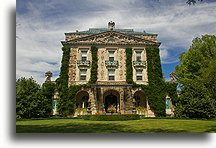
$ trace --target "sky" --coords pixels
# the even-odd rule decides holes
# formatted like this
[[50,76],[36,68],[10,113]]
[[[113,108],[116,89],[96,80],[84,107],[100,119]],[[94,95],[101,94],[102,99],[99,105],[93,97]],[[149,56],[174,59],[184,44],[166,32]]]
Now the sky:
[[28,78],[32,76],[41,85],[45,80],[45,72],[50,71],[54,74],[51,80],[55,80],[59,75],[60,65],[62,56],[61,45],[61,41],[65,39],[64,33],[71,32],[88,30],[90,28],[106,28],[109,21],[114,21],[116,25],[116,28],[128,28],[143,32],[144,30],[148,33],[153,33],[158,34],[158,41],[161,42],[160,51],[162,69],[167,82],[170,80],[169,73],[175,71],[175,66],[180,64],[179,58],[180,54],[187,51],[191,44],[193,38],[208,34],[215,35],[216,16],[215,11],[216,2],[213,0],[204,0],[194,5],[187,5],[185,0],[99,0],[32,0],[17,0],[16,7],[16,63],[16,78],[24,77]]

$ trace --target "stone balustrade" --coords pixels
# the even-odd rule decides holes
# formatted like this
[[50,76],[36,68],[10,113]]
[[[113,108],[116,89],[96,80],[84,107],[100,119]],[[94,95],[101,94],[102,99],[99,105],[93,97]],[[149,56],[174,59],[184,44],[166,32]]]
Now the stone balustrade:
[[136,67],[146,67],[146,61],[133,61],[133,66]]
[[83,61],[85,60],[77,60],[77,64],[79,68],[81,66],[86,67],[90,67],[90,61],[88,60]]
[[118,61],[105,61],[106,68],[107,67],[113,67],[117,68],[118,66]]

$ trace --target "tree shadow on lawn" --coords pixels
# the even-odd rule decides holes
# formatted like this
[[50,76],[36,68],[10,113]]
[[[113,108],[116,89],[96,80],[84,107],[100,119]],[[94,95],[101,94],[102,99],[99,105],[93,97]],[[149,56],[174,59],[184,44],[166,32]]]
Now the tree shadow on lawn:
[[111,123],[113,124],[106,123],[108,124],[98,123],[67,123],[69,124],[57,125],[17,125],[16,128],[16,132],[19,133],[187,133],[187,131],[185,130],[181,130],[165,129],[157,128],[153,129],[137,128],[135,130],[133,126],[131,129],[131,126],[116,124]]
[[207,126],[211,128],[207,130],[206,129],[205,133],[216,133],[216,126]]

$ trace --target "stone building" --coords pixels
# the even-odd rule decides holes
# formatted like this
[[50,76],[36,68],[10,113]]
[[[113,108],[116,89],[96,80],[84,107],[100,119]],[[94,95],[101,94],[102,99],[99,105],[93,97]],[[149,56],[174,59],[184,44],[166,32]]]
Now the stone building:
[[[63,46],[70,47],[69,74],[68,72],[68,86],[73,85],[86,84],[90,81],[92,59],[91,46],[96,46],[98,50],[97,53],[98,62],[97,75],[97,80],[96,84],[91,84],[90,87],[84,87],[76,93],[76,110],[86,108],[88,112],[76,112],[75,115],[88,113],[93,114],[105,112],[108,113],[108,108],[112,106],[116,109],[116,112],[127,113],[136,113],[151,117],[155,116],[153,111],[150,108],[144,91],[138,87],[134,87],[126,82],[126,47],[132,47],[132,59],[133,79],[134,83],[148,85],[148,76],[147,69],[148,59],[147,59],[145,47],[150,46],[160,46],[160,42],[157,41],[157,34],[152,34],[144,32],[137,32],[132,29],[115,29],[115,23],[111,21],[108,24],[108,28],[91,28],[86,31],[78,31],[69,33],[65,33],[65,40],[61,42]],[[138,107],[142,110],[137,110]]]

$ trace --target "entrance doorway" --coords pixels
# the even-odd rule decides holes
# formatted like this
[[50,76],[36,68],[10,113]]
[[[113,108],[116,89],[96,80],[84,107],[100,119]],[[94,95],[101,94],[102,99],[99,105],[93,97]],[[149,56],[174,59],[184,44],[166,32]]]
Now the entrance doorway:
[[106,113],[107,111],[107,109],[112,106],[113,108],[114,106],[117,110],[118,105],[117,96],[115,96],[115,95],[111,93],[112,94],[110,94],[105,97],[105,101],[104,106]]

